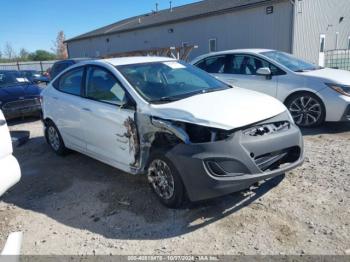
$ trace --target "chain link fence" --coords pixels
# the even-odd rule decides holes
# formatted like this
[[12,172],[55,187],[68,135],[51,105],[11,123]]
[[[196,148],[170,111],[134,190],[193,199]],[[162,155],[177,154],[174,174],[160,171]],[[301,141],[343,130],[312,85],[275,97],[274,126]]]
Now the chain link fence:
[[341,69],[350,71],[350,50],[331,50],[325,52],[325,66],[331,68]]
[[0,70],[32,70],[39,71],[42,73],[46,71],[50,68],[52,67],[52,65],[57,61],[29,61],[27,62],[18,62],[4,63],[0,63]]

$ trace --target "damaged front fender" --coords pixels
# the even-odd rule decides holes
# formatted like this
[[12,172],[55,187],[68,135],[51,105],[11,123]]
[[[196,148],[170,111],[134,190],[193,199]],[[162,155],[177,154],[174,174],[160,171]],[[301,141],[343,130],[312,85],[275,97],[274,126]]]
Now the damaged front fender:
[[191,144],[189,136],[181,127],[176,126],[169,121],[156,118],[152,118],[152,124],[164,132],[169,132],[177,137],[183,142],[186,144]]

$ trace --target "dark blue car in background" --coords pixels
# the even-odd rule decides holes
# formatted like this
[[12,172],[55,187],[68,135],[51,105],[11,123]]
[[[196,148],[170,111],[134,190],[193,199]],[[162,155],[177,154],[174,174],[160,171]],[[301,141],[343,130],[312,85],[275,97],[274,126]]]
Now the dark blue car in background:
[[28,79],[23,77],[23,74],[17,71],[0,70],[0,108],[3,112],[6,119],[9,119],[27,116],[41,116],[41,109],[40,94],[42,89],[38,86],[29,81]]

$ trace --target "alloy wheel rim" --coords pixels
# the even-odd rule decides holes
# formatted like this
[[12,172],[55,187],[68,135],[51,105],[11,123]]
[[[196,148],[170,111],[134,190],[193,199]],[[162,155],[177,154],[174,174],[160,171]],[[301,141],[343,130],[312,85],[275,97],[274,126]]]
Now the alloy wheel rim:
[[290,107],[289,105],[289,110],[296,124],[300,126],[309,126],[313,125],[318,122],[322,114],[322,109],[321,105],[317,100],[310,96],[300,96],[291,102]]
[[55,128],[51,126],[50,126],[48,130],[48,136],[50,144],[55,151],[57,151],[58,150],[60,146],[60,142],[58,134]]
[[158,196],[162,198],[163,199],[168,200],[172,198],[174,194],[174,179],[170,168],[166,162],[162,160],[158,159],[152,161],[148,171],[148,180],[151,185]]

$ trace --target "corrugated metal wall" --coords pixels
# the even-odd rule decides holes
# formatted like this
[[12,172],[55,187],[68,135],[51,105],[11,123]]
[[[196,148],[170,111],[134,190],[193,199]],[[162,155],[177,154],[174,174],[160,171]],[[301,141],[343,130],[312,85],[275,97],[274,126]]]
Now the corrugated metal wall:
[[[293,54],[316,64],[318,64],[320,48],[320,35],[325,33],[325,50],[342,49],[347,49],[349,44],[350,30],[350,0],[295,0],[295,18]],[[336,49],[336,34],[338,32],[338,46]]]
[[[291,24],[293,12],[292,6],[288,0],[272,4],[274,8],[273,14],[266,15],[266,6],[251,8],[225,14],[214,16],[173,24],[107,36],[81,40],[69,43],[69,51],[70,57],[92,57],[114,53],[172,46],[180,46],[184,43],[193,44],[200,46],[191,54],[191,58],[209,52],[209,39],[213,38],[217,39],[217,43],[218,51],[223,50],[241,48],[271,48],[291,52],[291,38],[292,24]],[[171,28],[174,33],[169,33]]]

